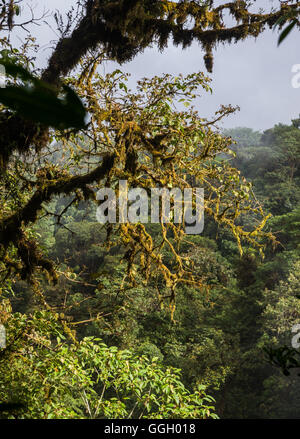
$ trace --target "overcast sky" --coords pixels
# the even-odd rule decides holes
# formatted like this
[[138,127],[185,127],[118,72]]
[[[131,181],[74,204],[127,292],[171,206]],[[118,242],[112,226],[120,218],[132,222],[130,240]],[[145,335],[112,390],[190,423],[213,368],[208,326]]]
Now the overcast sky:
[[[300,114],[300,88],[296,89],[292,87],[291,80],[293,75],[291,71],[293,65],[300,63],[299,33],[294,30],[279,48],[277,44],[278,33],[268,30],[261,35],[257,40],[251,39],[237,44],[221,46],[214,52],[214,71],[212,75],[212,82],[213,94],[204,96],[197,103],[197,109],[204,118],[214,114],[221,104],[230,104],[240,106],[241,110],[224,120],[223,127],[247,126],[257,130],[264,130],[279,122],[288,123]],[[165,73],[177,74],[181,73],[186,74],[198,71],[206,72],[203,60],[203,53],[196,43],[184,51],[171,45],[161,54],[156,48],[148,49],[142,54],[138,55],[133,61],[122,66],[122,70],[131,73],[133,81],[145,76],[149,77]],[[57,38],[54,32],[47,26],[33,27],[33,33],[44,47],[39,54],[40,65],[44,65],[51,52],[49,43]],[[33,5],[38,5],[36,10],[41,10],[44,6],[51,11],[57,9],[63,13],[71,6],[76,4],[76,0],[38,0],[38,2],[28,1]],[[278,0],[257,0],[256,5],[260,7],[274,6],[278,5]],[[106,65],[106,70],[110,70],[112,66]],[[216,5],[226,1],[215,1]],[[25,34],[20,32],[21,39]]]

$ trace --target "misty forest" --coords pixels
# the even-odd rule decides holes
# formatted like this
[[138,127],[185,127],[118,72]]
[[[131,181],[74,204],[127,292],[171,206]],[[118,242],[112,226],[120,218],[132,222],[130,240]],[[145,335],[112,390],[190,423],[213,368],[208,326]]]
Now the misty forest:
[[[0,419],[296,419],[300,417],[300,336],[300,230],[300,115],[261,131],[233,123],[237,109],[233,103],[221,103],[210,119],[200,113],[200,98],[211,94],[214,85],[211,79],[218,47],[259,38],[255,44],[264,44],[264,30],[274,29],[274,45],[298,37],[300,1],[279,2],[267,11],[253,8],[253,1],[163,0],[76,0],[68,12],[50,10],[40,15],[31,1],[2,0],[0,7],[0,64],[3,82],[0,91]],[[98,221],[96,213],[100,203],[97,193],[100,188],[111,188],[118,196],[119,182],[126,180],[129,188],[142,188],[148,196],[153,188],[204,189],[204,228],[200,234],[187,234],[184,218],[176,222],[173,214],[165,222],[161,208],[158,222]],[[149,47],[163,52],[172,43],[179,54],[196,42],[199,54],[194,74],[148,76],[147,69],[135,84],[122,68]],[[42,67],[42,46],[34,33],[36,26],[53,27],[57,36],[51,52]],[[225,128],[220,124],[229,117],[236,128]],[[103,69],[109,62],[113,68]]]

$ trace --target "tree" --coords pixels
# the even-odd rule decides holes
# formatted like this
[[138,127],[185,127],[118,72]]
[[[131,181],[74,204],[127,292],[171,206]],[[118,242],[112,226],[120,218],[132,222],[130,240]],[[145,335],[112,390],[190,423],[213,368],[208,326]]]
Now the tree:
[[[263,252],[262,237],[273,238],[271,234],[263,231],[267,218],[252,192],[251,186],[224,157],[231,154],[230,139],[221,136],[215,127],[217,121],[234,111],[232,107],[221,107],[213,121],[203,120],[190,105],[200,89],[210,91],[209,80],[201,73],[175,77],[169,75],[141,80],[135,94],[127,89],[126,76],[119,70],[105,76],[97,74],[97,67],[103,59],[113,59],[120,63],[128,61],[154,42],[163,50],[171,36],[175,44],[186,47],[194,40],[199,41],[205,52],[205,62],[209,72],[212,68],[212,50],[216,43],[237,41],[260,34],[267,25],[272,26],[285,12],[296,10],[299,2],[283,4],[280,10],[267,14],[250,12],[248,1],[233,2],[214,8],[211,2],[182,1],[178,3],[152,0],[114,1],[78,1],[78,12],[76,17],[69,15],[65,26],[57,14],[56,19],[61,36],[45,70],[39,76],[30,56],[32,40],[28,39],[22,50],[14,50],[6,36],[2,38],[2,63],[6,68],[10,86],[0,92],[1,111],[0,116],[1,195],[0,234],[0,269],[2,291],[10,293],[16,279],[28,281],[39,306],[48,315],[38,314],[36,318],[46,321],[61,318],[63,329],[69,340],[67,345],[56,347],[59,357],[62,352],[76,363],[85,352],[81,350],[76,358],[72,357],[77,341],[66,316],[61,317],[54,306],[49,305],[42,291],[43,275],[55,283],[59,276],[69,276],[66,269],[60,271],[39,242],[37,228],[45,218],[54,217],[57,226],[66,227],[63,218],[71,208],[85,201],[94,201],[97,188],[107,186],[114,189],[119,179],[126,179],[131,187],[137,185],[148,191],[154,186],[193,188],[194,182],[203,185],[206,192],[205,213],[235,236],[241,255],[245,242]],[[180,243],[184,237],[184,224],[177,225],[171,221],[166,226],[160,218],[160,234],[154,238],[143,224],[107,225],[105,245],[122,247],[120,254],[127,265],[124,271],[124,284],[134,286],[138,275],[145,284],[154,279],[169,292],[159,299],[168,299],[172,317],[175,309],[175,292],[179,285],[203,289],[204,273],[193,269],[193,259],[180,253]],[[20,12],[16,1],[4,2],[2,29],[14,30],[16,15]],[[233,27],[225,28],[222,17],[228,10],[236,22]],[[51,211],[60,196],[69,198],[60,211]],[[164,416],[178,414],[176,405],[169,411],[155,414]],[[242,221],[249,213],[254,220],[250,225]],[[176,106],[179,100],[188,108],[184,112]],[[51,335],[51,327],[45,333],[47,347]],[[19,354],[28,346],[28,340],[23,341]],[[128,410],[117,402],[122,411],[117,413],[128,414]],[[192,27],[188,26],[190,18],[194,20]],[[74,74],[77,66],[80,74]]]
[[[86,87],[81,96],[87,98],[86,91],[90,88],[94,71],[104,55],[121,63],[129,60],[156,40],[160,49],[164,48],[171,35],[175,44],[186,47],[194,40],[198,40],[206,51],[206,63],[210,70],[212,47],[219,42],[237,41],[252,36],[257,36],[267,25],[272,26],[283,13],[296,10],[298,4],[282,4],[281,9],[269,14],[255,14],[250,12],[248,3],[243,1],[228,3],[213,9],[212,2],[190,2],[184,1],[177,3],[158,1],[106,2],[108,1],[78,1],[79,8],[74,25],[71,16],[64,28],[60,17],[56,17],[62,36],[49,60],[48,66],[39,80],[23,70],[13,71],[9,66],[8,73],[18,77],[25,82],[31,82],[34,90],[33,99],[38,101],[38,95],[42,94],[43,106],[52,103],[54,109],[60,106],[65,110],[75,102],[80,112],[77,96],[64,84],[66,99],[65,103],[54,101],[61,88],[61,77],[66,75],[80,63],[83,63],[78,85]],[[24,265],[22,277],[26,271],[30,275],[35,265],[47,270],[52,278],[56,277],[50,263],[37,251],[33,242],[29,244],[21,231],[22,224],[27,225],[36,221],[42,203],[49,202],[55,195],[68,194],[81,189],[88,193],[87,184],[107,178],[111,172],[115,159],[115,154],[105,154],[100,165],[87,175],[61,180],[55,184],[53,182],[34,194],[30,201],[13,215],[3,219],[0,229],[0,240],[5,255],[8,246],[14,244]],[[43,150],[52,138],[45,118],[39,123],[20,117],[20,106],[16,112],[3,111],[2,135],[3,141],[0,149],[2,156],[3,167],[7,165],[14,150],[24,154],[33,146],[38,152]],[[134,143],[124,148],[124,153],[127,158],[127,169],[134,165],[136,152]],[[130,142],[138,136],[129,132],[135,128],[128,125],[120,134],[119,142]],[[225,29],[223,22],[223,15],[227,10],[236,21],[238,25]],[[91,124],[82,132],[93,137],[93,142],[97,143]],[[2,10],[5,17],[20,10],[16,7]],[[115,118],[122,116],[116,107],[107,109]],[[186,28],[185,24],[191,17],[195,20],[192,28]],[[13,56],[28,65],[23,54]],[[170,88],[170,95],[176,94],[176,82]],[[9,29],[13,29],[13,17],[9,18]],[[148,151],[153,154],[153,147],[148,140]],[[166,155],[163,165],[172,159],[170,155]],[[89,50],[95,50],[94,54],[85,58]],[[228,218],[224,220],[221,213],[220,219],[229,225]],[[229,110],[224,109],[219,115],[226,114]],[[88,110],[93,103],[89,97]],[[1,42],[7,46],[7,42],[4,38]],[[237,228],[232,231],[238,237]],[[190,92],[194,91],[191,80]],[[130,116],[125,123],[130,124]],[[21,90],[23,100],[25,91]],[[158,154],[166,154],[163,150]],[[63,139],[67,133],[62,133]],[[139,133],[139,140],[143,140]],[[8,104],[7,98],[4,103]]]
[[[17,155],[15,163],[4,172],[2,224],[0,233],[6,273],[18,272],[23,279],[33,280],[36,269],[44,269],[54,282],[57,277],[53,264],[39,249],[36,242],[25,230],[44,215],[52,215],[46,206],[56,195],[75,193],[71,201],[57,216],[59,220],[70,206],[83,200],[95,199],[96,186],[92,185],[95,180],[105,186],[116,187],[119,180],[127,180],[130,186],[139,186],[148,189],[157,185],[184,189],[192,186],[190,176],[205,187],[206,197],[205,212],[233,233],[242,253],[242,240],[262,250],[263,246],[258,242],[261,236],[271,236],[263,231],[267,218],[253,196],[251,187],[235,168],[227,161],[219,158],[220,154],[230,154],[228,147],[230,141],[211,129],[211,122],[204,122],[193,109],[182,111],[176,110],[176,99],[182,99],[188,106],[195,97],[199,86],[209,91],[208,80],[202,74],[174,77],[167,75],[162,78],[145,79],[138,84],[138,95],[127,90],[124,75],[118,70],[104,78],[95,73],[93,78],[89,75],[85,78],[70,78],[71,83],[78,86],[78,92],[86,101],[91,117],[91,132],[87,132],[84,138],[72,132],[67,139],[57,134],[56,138],[62,142],[66,159],[54,165],[40,154],[41,165],[37,169],[35,163],[22,163]],[[161,223],[161,239],[157,247],[143,224],[126,223],[118,225],[106,224],[108,244],[113,231],[125,249],[124,259],[128,262],[127,279],[133,282],[138,258],[140,262],[140,269],[147,280],[155,266],[170,291],[170,301],[174,303],[176,286],[181,283],[202,286],[201,278],[195,277],[187,261],[180,257],[176,249],[184,235],[184,224]],[[239,222],[241,217],[252,212],[256,219],[252,230],[243,227]],[[166,264],[161,254],[163,247],[170,248],[175,262],[171,270]],[[225,115],[234,110],[230,107],[220,109],[220,115]],[[169,241],[168,233],[172,233],[176,246]],[[15,250],[10,247],[13,242]]]

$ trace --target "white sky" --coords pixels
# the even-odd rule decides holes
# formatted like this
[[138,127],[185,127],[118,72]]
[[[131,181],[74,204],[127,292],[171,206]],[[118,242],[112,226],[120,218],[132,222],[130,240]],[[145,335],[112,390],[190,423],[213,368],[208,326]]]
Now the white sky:
[[[267,129],[277,123],[289,123],[292,118],[298,117],[300,110],[300,88],[294,89],[291,84],[292,75],[291,71],[293,64],[300,64],[299,32],[293,31],[279,48],[277,45],[278,33],[266,30],[257,40],[251,39],[237,44],[221,46],[215,51],[214,70],[212,77],[213,95],[208,95],[199,100],[196,107],[199,111],[201,116],[208,117],[213,114],[221,104],[239,105],[242,109],[225,120],[223,127],[246,126],[259,130]],[[186,74],[202,70],[206,73],[203,60],[203,53],[196,43],[184,51],[171,45],[161,54],[156,48],[148,49],[142,54],[138,55],[133,61],[122,66],[121,70],[131,73],[133,82],[140,78],[145,76],[149,77],[164,73],[176,74],[181,73]],[[49,48],[57,36],[47,25],[33,27],[32,32],[43,47],[38,55],[39,65],[44,65],[51,52]],[[32,0],[27,2],[40,11],[45,7],[52,12],[56,9],[63,13],[76,4],[76,0]],[[278,0],[256,0],[257,7],[276,6]],[[225,1],[217,0],[215,4],[225,3]],[[23,37],[25,32],[20,32],[19,37]],[[107,65],[105,69],[109,70],[113,67]],[[51,19],[52,25],[55,20]]]

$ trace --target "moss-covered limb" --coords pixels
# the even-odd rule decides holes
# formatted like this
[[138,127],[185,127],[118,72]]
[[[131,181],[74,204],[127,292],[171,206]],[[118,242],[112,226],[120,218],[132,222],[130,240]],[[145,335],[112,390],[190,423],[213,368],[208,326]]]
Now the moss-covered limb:
[[[147,1],[143,0],[127,1],[87,1],[85,13],[70,37],[61,39],[58,43],[49,61],[49,65],[41,78],[52,83],[56,83],[61,75],[66,75],[72,68],[76,66],[80,59],[87,51],[100,45],[107,55],[121,62],[130,61],[134,56],[152,43],[157,42],[160,48],[164,48],[170,36],[176,44],[180,44],[184,47],[196,39],[206,48],[219,42],[228,42],[241,40],[249,36],[256,36],[262,32],[265,24],[273,26],[280,16],[299,7],[300,2],[292,4],[287,3],[282,5],[280,9],[269,14],[253,14],[247,9],[246,2],[240,1],[227,3],[216,8],[204,7],[193,1],[188,1],[177,3],[170,1]],[[222,17],[224,11],[228,11],[236,21],[237,25],[224,29]],[[194,28],[184,29],[183,26],[189,17],[195,20]]]
[[33,122],[28,121],[17,115],[7,111],[4,112],[0,113],[0,168],[4,169],[6,166],[13,152],[17,151],[22,154],[29,151],[30,146],[34,145],[37,151],[41,150],[47,143],[49,139],[49,129]]
[[[96,19],[92,7],[87,7],[86,13],[82,18],[77,27],[69,38],[64,38],[59,41],[49,61],[48,66],[42,75],[42,79],[51,83],[56,83],[61,75],[65,75],[77,65],[79,61],[86,53],[90,49],[94,49],[97,45],[101,44],[108,56],[114,58],[120,62],[128,61],[144,48],[151,43],[153,37],[155,32],[151,30],[146,41],[142,42],[141,37],[135,39],[133,33],[127,35],[123,28],[122,21],[122,10],[115,11],[120,22],[120,27],[113,25],[109,18],[110,13],[107,7],[102,10],[102,15],[99,10]],[[139,20],[138,16],[135,20]],[[125,2],[118,2],[123,4]]]
[[22,267],[20,271],[20,276],[22,280],[30,279],[34,273],[36,267],[39,267],[47,273],[51,280],[55,283],[57,282],[57,276],[54,265],[53,261],[49,260],[41,253],[35,240],[31,239],[27,239],[25,234],[20,231],[17,234],[18,238],[15,243],[19,257],[22,262]]
[[[265,25],[274,26],[279,17],[299,8],[300,2],[282,4],[280,9],[269,14],[253,14],[247,8],[246,2],[242,1],[230,2],[215,8],[202,6],[193,1],[186,1],[177,3],[170,1],[135,0],[109,1],[89,0],[77,26],[69,37],[60,39],[49,61],[48,66],[42,74],[42,79],[52,84],[58,84],[60,77],[67,75],[79,62],[88,50],[100,47],[102,52],[108,57],[116,60],[120,63],[128,61],[154,42],[162,49],[166,46],[169,38],[173,39],[174,44],[180,45],[184,48],[188,46],[195,40],[199,42],[205,52],[204,60],[207,70],[211,72],[213,65],[213,58],[212,49],[218,43],[229,43],[239,41],[251,36],[256,37],[264,30]],[[27,152],[32,144],[39,150],[46,145],[48,137],[48,129],[22,119],[18,116],[4,113],[0,121],[1,136],[0,141],[0,151],[1,167],[5,166],[13,151]],[[229,12],[236,22],[234,26],[225,29],[223,22],[223,14],[225,10]],[[194,26],[186,29],[184,25],[190,17],[194,20]]]
[[22,262],[22,269],[21,274],[22,278],[30,276],[34,271],[35,267],[40,267],[48,272],[52,279],[56,278],[53,264],[40,253],[34,241],[27,239],[23,232],[22,228],[30,223],[34,223],[37,219],[38,213],[42,208],[42,204],[50,201],[53,196],[61,194],[69,194],[77,189],[81,189],[86,192],[86,185],[102,179],[109,173],[113,166],[114,162],[114,155],[108,155],[103,158],[102,164],[89,173],[82,175],[71,177],[65,177],[45,184],[39,189],[34,194],[26,204],[26,205],[4,220],[0,225],[0,244],[6,250],[11,242],[17,248],[18,254]]
[[103,158],[102,164],[89,173],[81,175],[59,179],[57,181],[46,184],[41,188],[37,190],[24,207],[17,211],[11,216],[7,218],[0,223],[0,242],[5,248],[9,243],[14,241],[16,235],[23,225],[25,226],[36,221],[38,213],[42,207],[42,203],[49,202],[53,196],[63,194],[67,195],[77,189],[84,189],[86,185],[100,180],[106,176],[112,168],[114,163],[114,155],[108,155]]

